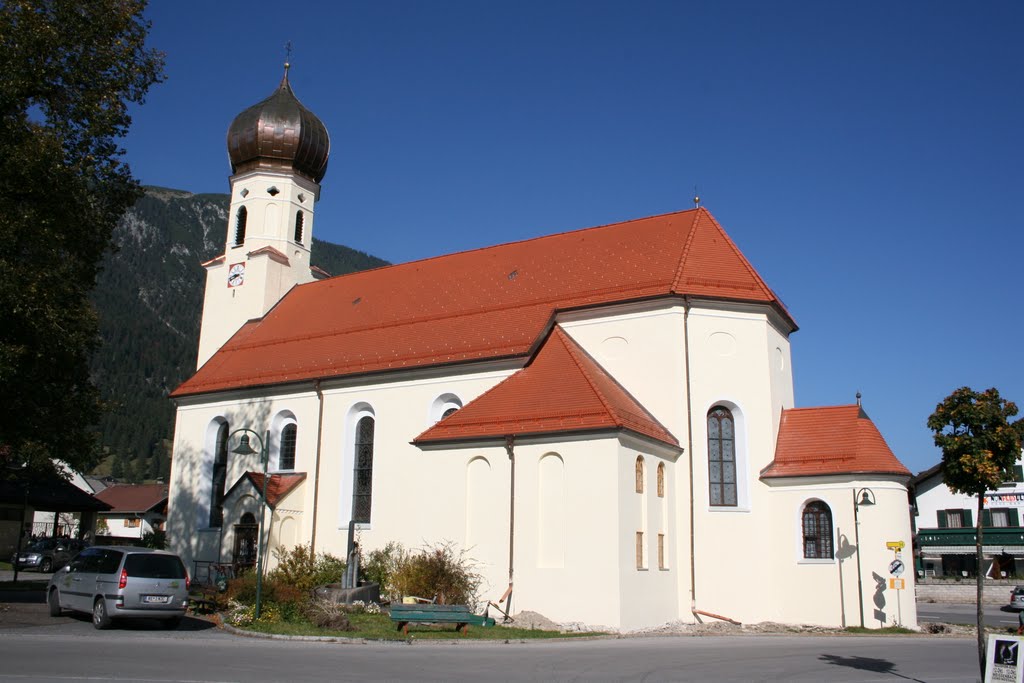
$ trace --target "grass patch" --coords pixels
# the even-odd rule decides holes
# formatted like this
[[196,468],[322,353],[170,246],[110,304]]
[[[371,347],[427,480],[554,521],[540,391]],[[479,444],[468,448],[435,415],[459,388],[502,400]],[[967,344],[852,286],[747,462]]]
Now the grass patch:
[[907,628],[895,626],[878,629],[873,629],[859,626],[857,627],[847,627],[844,632],[852,634],[877,635],[915,635],[919,632]]
[[0,561],[0,571],[12,571],[13,567],[10,562],[8,562]]
[[[309,622],[301,621],[257,623],[243,629],[256,632],[281,635],[334,637],[377,640],[406,640],[406,636],[398,630],[396,625],[387,614],[350,614],[349,619],[355,631],[339,631],[319,628]],[[438,639],[505,640],[567,638],[601,634],[587,633],[564,634],[559,632],[496,626],[492,627],[470,626],[467,635],[458,634],[453,625],[415,625],[410,628],[409,639]]]

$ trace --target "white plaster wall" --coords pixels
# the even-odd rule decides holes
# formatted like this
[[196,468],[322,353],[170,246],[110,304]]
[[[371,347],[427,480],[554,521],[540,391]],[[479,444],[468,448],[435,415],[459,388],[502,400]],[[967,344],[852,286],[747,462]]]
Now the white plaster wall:
[[[970,509],[974,518],[977,514],[977,497],[952,492],[944,483],[941,476],[936,476],[929,479],[923,486],[919,485],[916,490],[917,517],[916,524],[918,528],[938,528],[937,512],[941,510],[954,509]],[[1015,491],[1017,487],[1008,487],[1003,490],[1011,492]]]
[[590,311],[560,316],[560,324],[571,337],[678,439],[684,438],[686,430],[685,379],[685,362],[683,342],[683,306],[673,303],[657,302],[640,306],[624,306],[611,313]]
[[[917,513],[916,524],[918,528],[938,528],[938,521],[937,512],[941,510],[954,509],[968,509],[972,511],[972,516],[976,523],[977,511],[977,497],[952,492],[943,481],[940,473],[917,485],[915,495]],[[1024,492],[1024,482],[1007,482],[995,491],[997,493],[1012,494]],[[1012,506],[1005,503],[986,503],[986,509]],[[1018,459],[1016,464],[1021,466],[1022,460]]]
[[[749,613],[750,593],[742,588],[751,585],[751,563],[777,552],[778,529],[770,524],[765,488],[759,479],[759,472],[773,460],[778,416],[774,415],[775,406],[787,398],[785,389],[792,386],[788,370],[771,371],[774,348],[789,348],[771,326],[765,313],[708,309],[694,306],[689,315],[689,337],[693,427],[694,529],[695,567],[693,607],[698,610],[742,620],[739,615]],[[709,500],[707,434],[706,414],[716,405],[724,405],[732,411],[735,420],[738,491],[737,507],[711,507]],[[680,604],[680,613],[691,619],[688,605]]]
[[[749,601],[746,607],[736,606],[742,621],[777,621],[839,626],[859,626],[857,532],[854,523],[853,493],[867,486],[874,493],[876,505],[859,507],[860,564],[865,625],[871,629],[898,623],[910,628],[917,628],[917,616],[914,598],[915,583],[906,487],[896,482],[877,479],[843,480],[806,477],[806,480],[790,479],[783,483],[775,483],[767,490],[766,521],[778,531],[773,536],[773,552],[762,557],[764,580],[758,583],[779,598],[775,600]],[[808,560],[803,558],[801,513],[808,500],[822,500],[832,511],[834,549],[837,557],[832,560]],[[896,556],[885,543],[904,541],[901,557],[906,568],[901,578],[905,579],[905,590],[898,591],[888,588],[889,566]]]
[[[675,521],[676,495],[672,470],[678,465],[673,453],[656,453],[636,442],[619,444],[616,485],[619,502],[618,524],[619,528],[617,561],[621,601],[620,618],[616,626],[628,630],[672,621],[678,617],[678,593],[681,589],[681,578],[688,578],[688,566],[675,566],[674,555],[678,527]],[[644,493],[636,493],[635,465],[638,456],[644,459]],[[635,534],[644,531],[644,568],[637,568]],[[658,564],[657,535],[665,533],[667,566],[663,569]],[[663,463],[666,469],[665,498],[657,496],[657,466]]]
[[[296,284],[313,281],[309,249],[312,238],[315,201],[319,194],[319,186],[301,177],[290,174],[259,171],[233,177],[230,208],[225,236],[225,258],[223,262],[208,266],[197,367],[201,367],[246,321],[263,316]],[[244,206],[247,212],[246,236],[243,245],[234,246],[238,209]],[[228,269],[235,263],[246,264],[244,284],[229,288],[227,284]],[[264,255],[250,259],[249,253],[266,246],[272,247],[288,258],[288,265],[281,264]],[[293,242],[295,214],[298,209],[305,213],[302,243]],[[266,190],[276,186],[278,194],[271,196]],[[244,198],[241,190],[248,190]]]
[[[286,410],[294,414],[297,422],[296,471],[313,474],[316,448],[316,429],[318,403],[315,391],[305,390],[263,398],[240,394],[208,403],[183,402],[178,407],[169,495],[167,533],[170,546],[190,564],[192,560],[217,561],[221,530],[208,528],[211,493],[211,485],[216,429],[211,427],[215,420],[222,419],[227,421],[232,432],[243,427],[255,430],[264,441],[275,415]],[[241,456],[229,452],[225,491],[229,490],[245,471],[263,471],[259,455]],[[288,497],[289,504],[300,509],[312,509],[312,486],[303,486],[302,496],[294,492]],[[305,539],[311,531],[310,515],[304,515],[300,534]],[[229,451],[237,446],[240,434],[230,439]],[[225,524],[230,526],[238,520],[225,517]],[[259,442],[251,437],[251,446],[258,450]],[[229,552],[231,547],[226,543],[222,546]]]
[[[127,526],[127,522],[128,518],[121,516],[109,516],[100,514],[99,519],[105,521],[108,529],[107,534],[113,536],[125,538],[136,538],[141,539],[143,535],[152,531],[151,519],[141,519],[138,527],[131,527]],[[133,514],[130,518],[134,519],[136,518]]]

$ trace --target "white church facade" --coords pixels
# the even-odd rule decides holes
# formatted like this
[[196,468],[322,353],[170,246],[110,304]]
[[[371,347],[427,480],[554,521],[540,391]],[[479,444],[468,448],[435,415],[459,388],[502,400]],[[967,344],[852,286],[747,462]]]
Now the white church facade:
[[167,530],[170,544],[190,564],[250,557],[263,480],[260,456],[233,454],[242,428],[252,430],[251,445],[269,454],[263,548],[272,565],[274,548],[308,544],[343,558],[351,522],[365,552],[395,540],[410,548],[449,541],[478,563],[485,599],[495,600],[510,588],[512,611],[534,610],[558,622],[572,621],[626,630],[672,621],[733,620],[831,625],[916,625],[913,571],[902,574],[903,590],[888,581],[899,541],[911,548],[906,471],[860,406],[795,408],[790,337],[797,328],[791,315],[706,209],[699,208],[329,278],[309,266],[314,209],[330,152],[326,127],[294,97],[286,76],[275,94],[239,115],[230,127],[231,206],[223,256],[208,262],[198,371],[172,394],[177,410]]

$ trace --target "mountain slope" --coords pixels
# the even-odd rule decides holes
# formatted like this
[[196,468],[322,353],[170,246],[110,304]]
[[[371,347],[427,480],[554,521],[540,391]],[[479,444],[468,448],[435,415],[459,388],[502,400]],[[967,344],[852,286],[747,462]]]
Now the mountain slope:
[[[107,257],[92,298],[99,317],[102,342],[92,361],[92,374],[109,408],[101,424],[102,442],[111,457],[101,471],[134,480],[168,475],[169,467],[168,446],[173,435],[174,409],[166,394],[194,372],[205,278],[201,263],[222,253],[227,229],[229,196],[225,194],[200,194],[150,187],[143,198],[122,218],[113,235],[120,249]],[[383,260],[314,238],[311,263],[334,275],[387,265]]]

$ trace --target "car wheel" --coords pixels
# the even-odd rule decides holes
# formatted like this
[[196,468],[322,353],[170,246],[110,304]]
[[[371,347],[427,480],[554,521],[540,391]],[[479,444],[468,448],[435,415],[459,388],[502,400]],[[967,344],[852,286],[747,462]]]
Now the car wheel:
[[180,625],[182,621],[182,617],[179,616],[168,619],[162,620],[161,624],[164,629],[169,630],[173,630],[177,629]]
[[106,608],[104,599],[101,597],[95,600],[93,608],[92,617],[93,624],[96,629],[107,629],[112,623]]
[[44,558],[41,564],[40,571],[44,573],[51,573],[52,569],[52,560],[49,558]]
[[62,610],[59,603],[59,597],[57,589],[55,588],[49,592],[47,602],[48,602],[49,614],[52,617],[57,617],[61,616]]

